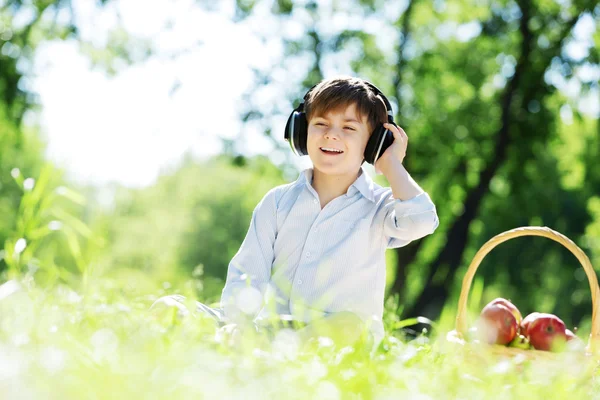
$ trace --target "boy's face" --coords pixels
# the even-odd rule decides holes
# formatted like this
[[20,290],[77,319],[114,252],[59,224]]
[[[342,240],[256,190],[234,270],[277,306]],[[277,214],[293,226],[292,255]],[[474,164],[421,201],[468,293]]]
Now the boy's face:
[[[364,151],[371,132],[370,131],[366,117],[360,118],[354,103],[345,108],[341,106],[338,110],[333,110],[324,115],[313,115],[308,124],[307,148],[309,156],[315,169],[325,174],[334,175],[357,174],[364,159]],[[327,149],[339,151],[327,151]]]

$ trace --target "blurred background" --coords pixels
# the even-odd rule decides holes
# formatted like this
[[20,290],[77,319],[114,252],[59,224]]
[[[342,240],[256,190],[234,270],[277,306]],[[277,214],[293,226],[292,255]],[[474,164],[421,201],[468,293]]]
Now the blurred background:
[[[588,255],[597,269],[600,265],[600,52],[600,7],[592,0],[442,0],[426,1],[404,0],[221,0],[0,0],[0,237],[2,281],[17,276],[44,286],[63,284],[76,288],[104,287],[133,297],[179,292],[210,303],[218,300],[229,261],[245,237],[253,208],[271,187],[295,180],[300,170],[309,166],[308,158],[296,158],[283,138],[285,120],[309,87],[324,78],[340,74],[356,75],[374,82],[394,104],[395,119],[411,137],[405,167],[435,201],[441,224],[435,234],[388,253],[388,320],[422,315],[434,319],[452,318],[466,268],[480,247],[498,233],[524,225],[545,225],[569,237]],[[524,313],[536,310],[556,313],[570,325],[588,325],[592,310],[589,282],[577,259],[559,243],[540,237],[521,237],[501,244],[485,258],[477,272],[470,303],[474,310],[497,295],[512,299]],[[377,182],[386,186],[385,178],[368,171]]]

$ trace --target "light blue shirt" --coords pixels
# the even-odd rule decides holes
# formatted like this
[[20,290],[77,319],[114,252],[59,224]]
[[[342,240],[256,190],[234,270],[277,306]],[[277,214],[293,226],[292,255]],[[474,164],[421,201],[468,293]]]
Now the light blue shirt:
[[222,293],[221,304],[226,318],[234,319],[241,312],[262,318],[272,314],[290,314],[296,318],[307,322],[314,318],[342,311],[352,312],[368,323],[376,339],[382,339],[384,332],[382,321],[386,279],[385,249],[400,247],[434,232],[439,224],[435,206],[426,192],[406,201],[393,198],[391,188],[375,184],[362,167],[359,176],[346,193],[334,199],[321,209],[318,195],[312,186],[313,169],[303,170],[295,182],[273,188],[263,198],[254,210],[247,234],[239,250],[229,264],[226,283]]

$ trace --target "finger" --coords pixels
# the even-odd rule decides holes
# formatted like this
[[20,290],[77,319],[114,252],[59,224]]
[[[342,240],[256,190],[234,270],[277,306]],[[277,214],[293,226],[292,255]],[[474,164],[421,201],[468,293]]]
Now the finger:
[[405,140],[408,140],[408,136],[402,127],[398,126],[398,129],[400,133]]
[[384,124],[384,127],[390,131],[391,131],[395,139],[402,138],[401,134],[399,130],[395,125],[387,123],[388,124]]
[[394,140],[396,140],[404,144],[406,143],[406,137],[402,135],[399,131],[391,131],[393,132]]
[[394,125],[396,124],[388,123],[383,123],[384,127],[389,130],[395,132],[395,131],[399,131],[398,126]]
[[404,142],[408,142],[408,137],[404,130],[399,126],[398,126],[394,124],[387,123],[389,124],[385,124],[387,129],[388,129],[392,132],[395,139],[398,139]]

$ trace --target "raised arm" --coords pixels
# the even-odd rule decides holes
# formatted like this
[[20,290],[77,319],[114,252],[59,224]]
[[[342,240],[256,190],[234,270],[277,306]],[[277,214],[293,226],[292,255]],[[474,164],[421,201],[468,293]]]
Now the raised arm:
[[435,206],[426,192],[417,184],[404,167],[403,162],[406,152],[408,141],[408,137],[402,128],[392,124],[384,124],[394,135],[394,142],[384,153],[376,163],[377,170],[383,173],[390,184],[392,190],[392,194],[385,204],[385,213],[384,232],[388,248],[400,247],[434,232],[439,225],[439,221]]

